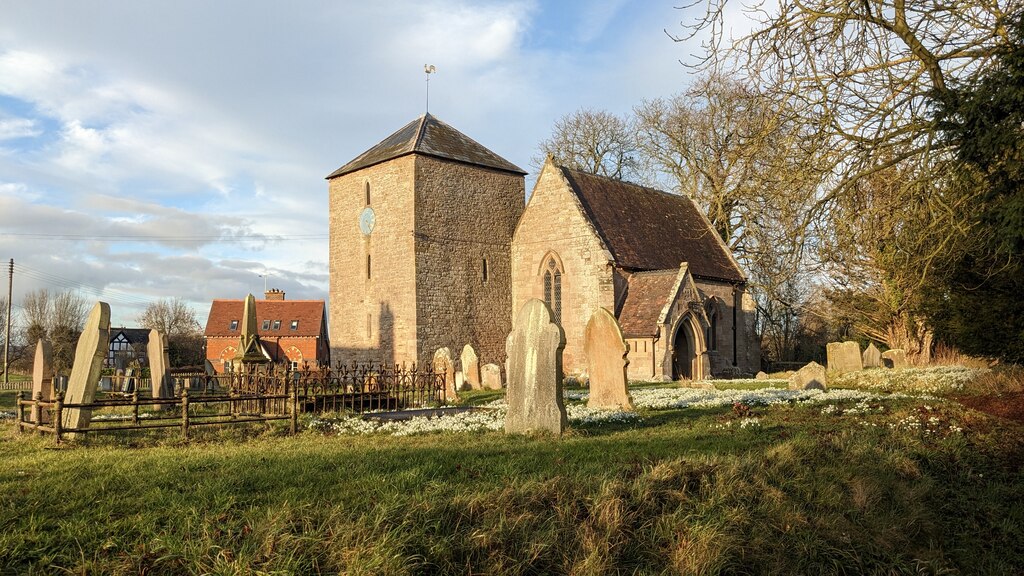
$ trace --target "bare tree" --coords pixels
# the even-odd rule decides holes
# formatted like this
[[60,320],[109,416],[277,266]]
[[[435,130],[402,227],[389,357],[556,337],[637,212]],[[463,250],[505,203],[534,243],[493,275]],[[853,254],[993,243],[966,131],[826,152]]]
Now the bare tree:
[[34,346],[39,339],[46,337],[51,308],[49,291],[42,289],[24,294],[22,305],[25,329],[25,339],[29,346]]
[[195,311],[181,298],[159,300],[150,304],[136,320],[143,327],[157,330],[166,335],[168,339],[169,354],[172,365],[177,366],[203,364],[203,340]]
[[551,137],[539,143],[540,154],[533,158],[534,167],[539,169],[550,154],[559,164],[583,171],[621,179],[637,181],[641,178],[637,157],[639,152],[630,119],[617,116],[609,112],[581,109],[558,119],[555,124]]
[[45,337],[50,340],[53,351],[53,367],[59,372],[69,370],[73,363],[75,347],[85,321],[87,312],[87,301],[78,294],[71,292],[60,292],[52,295],[46,288],[27,293],[24,297],[22,306],[25,320],[25,343],[31,347],[41,338]]

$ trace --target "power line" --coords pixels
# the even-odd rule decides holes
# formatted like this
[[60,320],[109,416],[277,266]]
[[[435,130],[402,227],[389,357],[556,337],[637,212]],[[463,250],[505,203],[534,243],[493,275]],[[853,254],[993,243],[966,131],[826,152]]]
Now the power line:
[[213,243],[252,242],[278,242],[329,239],[329,234],[303,234],[271,235],[249,234],[227,235],[186,235],[174,236],[170,235],[126,234],[106,235],[86,234],[13,233],[9,232],[1,232],[0,237],[10,237],[28,239],[37,239],[67,241],[105,241],[109,242],[120,241],[206,242]]

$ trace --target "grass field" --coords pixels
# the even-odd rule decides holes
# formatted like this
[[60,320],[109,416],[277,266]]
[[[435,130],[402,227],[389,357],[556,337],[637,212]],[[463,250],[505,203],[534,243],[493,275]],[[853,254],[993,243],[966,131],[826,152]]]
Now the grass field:
[[[175,438],[100,438],[54,451],[51,439],[17,435],[10,421],[0,425],[0,573],[139,574],[552,574],[878,573],[1019,574],[1024,568],[1024,425],[965,407],[958,399],[972,394],[998,399],[1021,392],[1021,373],[987,373],[957,386],[958,375],[920,376],[923,397],[908,380],[849,382],[875,395],[758,404],[758,385],[737,383],[735,389],[680,396],[668,387],[637,390],[647,404],[636,419],[574,422],[565,437],[515,437],[488,430],[396,436],[382,433],[343,435],[311,429],[294,438],[273,426],[206,431],[187,445]],[[501,393],[466,393],[468,403],[493,405]]]

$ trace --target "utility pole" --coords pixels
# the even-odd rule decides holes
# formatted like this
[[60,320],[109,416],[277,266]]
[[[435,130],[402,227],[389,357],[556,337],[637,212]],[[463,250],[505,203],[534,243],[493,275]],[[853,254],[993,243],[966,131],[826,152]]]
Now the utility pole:
[[9,280],[7,300],[6,333],[4,348],[4,388],[8,388],[9,378],[9,358],[11,334],[11,320],[12,304],[13,282],[14,261],[12,257],[9,262]]

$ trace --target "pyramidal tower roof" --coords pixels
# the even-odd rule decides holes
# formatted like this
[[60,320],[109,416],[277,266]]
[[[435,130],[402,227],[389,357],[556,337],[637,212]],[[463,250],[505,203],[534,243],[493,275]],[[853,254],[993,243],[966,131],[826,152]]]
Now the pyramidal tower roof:
[[330,179],[406,155],[416,153],[517,174],[526,174],[523,170],[483,146],[459,131],[427,113],[403,127],[376,145],[332,173],[326,179]]

